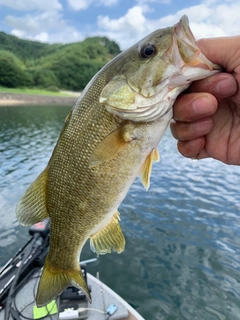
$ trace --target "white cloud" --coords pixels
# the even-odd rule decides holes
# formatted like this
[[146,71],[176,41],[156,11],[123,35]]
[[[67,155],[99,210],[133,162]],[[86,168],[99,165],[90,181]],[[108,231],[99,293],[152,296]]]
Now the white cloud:
[[25,36],[25,32],[17,29],[13,29],[11,32],[12,34],[20,38],[24,38]]
[[83,10],[90,6],[93,2],[95,0],[68,0],[68,4],[69,4],[71,8],[78,11],[79,10]]
[[64,23],[62,19],[61,21],[61,14],[57,12],[53,12],[49,11],[51,12],[44,12],[40,14],[27,14],[23,16],[19,17],[12,16],[10,15],[6,16],[5,20],[6,24],[10,26],[14,29],[20,30],[24,32],[29,32],[29,34],[35,34],[39,32],[44,32],[53,29],[57,29],[64,26]]
[[143,5],[147,3],[152,3],[156,2],[164,4],[171,4],[172,0],[137,0],[137,4],[139,5]]
[[101,0],[97,2],[101,5],[108,6],[112,6],[118,3],[120,1],[118,0]]
[[11,33],[19,37],[24,38],[45,42],[55,43],[58,42],[64,43],[69,42],[74,42],[79,41],[83,39],[82,33],[75,28],[67,24],[65,20],[62,18],[62,14],[58,12],[51,11],[49,12],[44,12],[40,14],[27,14],[21,17],[7,16],[5,19],[6,24],[8,24],[12,29]]
[[0,6],[4,5],[5,6],[15,10],[23,11],[36,10],[44,11],[53,10],[60,10],[63,8],[62,7],[61,3],[57,0],[46,1],[32,0],[0,0]]
[[70,7],[74,10],[78,11],[80,10],[84,10],[91,6],[93,4],[97,5],[98,6],[111,6],[116,4],[120,1],[118,0],[68,0],[68,3]]
[[108,16],[98,16],[98,26],[101,32],[118,42],[123,50],[133,44],[149,33],[157,29],[167,27],[177,23],[183,14],[187,14],[189,18],[191,28],[194,34],[197,39],[204,37],[212,37],[232,35],[236,35],[240,33],[240,18],[239,20],[240,5],[239,1],[226,0],[224,5],[222,0],[207,0],[202,2],[202,4],[186,8],[178,11],[173,14],[155,20],[151,20],[146,17],[146,4],[148,0],[138,0],[144,5],[142,6],[138,5],[129,9],[125,15],[117,19],[112,19]]
[[[174,8],[174,0],[135,0],[136,5],[128,9],[124,15],[116,19],[111,18],[111,16],[103,15],[97,17],[96,25],[81,26],[81,31],[71,24],[71,20],[65,20],[61,4],[60,0],[52,0],[47,2],[36,0],[0,0],[0,6],[4,5],[17,10],[32,10],[26,14],[19,17],[12,14],[7,16],[4,21],[11,28],[11,33],[20,37],[48,42],[60,42],[64,43],[78,41],[82,40],[87,33],[88,36],[99,35],[104,35],[118,42],[123,50],[133,44],[152,31],[161,28],[167,27],[177,23],[183,14],[187,14],[189,18],[191,28],[196,38],[218,36],[235,35],[240,33],[240,21],[239,17],[240,7],[240,0],[202,0],[201,4],[188,7],[157,19],[150,19],[153,13],[155,3],[167,4],[172,3],[171,8]],[[107,6],[113,6],[121,0],[68,0],[68,5],[75,11],[86,10],[90,5],[98,6],[102,5]]]
[[[42,33],[37,34],[30,39],[38,41],[43,42],[49,42],[49,34],[45,32],[40,32]],[[13,29],[11,33],[16,36],[20,38],[25,38],[27,37],[27,33],[21,30]]]
[[[124,49],[128,47],[136,42],[149,33],[156,29],[163,27],[164,23],[160,23],[160,20],[148,20],[144,15],[144,8],[140,6],[135,6],[127,11],[126,15],[117,19],[111,19],[107,16],[98,16],[98,25],[99,29],[103,31],[109,37],[116,40],[120,45]],[[164,26],[168,26],[173,23],[168,23]]]
[[136,0],[137,4],[137,6],[140,6],[143,12],[146,13],[153,12],[155,11],[154,7],[154,3],[162,4],[166,4],[168,5],[172,3],[172,0]]
[[117,31],[122,30],[123,32],[136,33],[137,29],[140,32],[146,28],[147,27],[143,25],[146,21],[146,19],[143,14],[142,8],[140,6],[136,6],[130,9],[129,9],[126,15],[118,19],[111,19],[107,16],[99,16],[98,19],[98,25],[103,28],[105,29],[109,29],[113,31]]
[[63,16],[58,12],[62,10],[62,6],[59,0],[52,0],[47,2],[43,1],[35,0],[0,0],[0,6],[5,6],[9,8],[14,10],[32,12],[19,17],[11,15],[7,15],[4,21],[11,29],[11,34],[15,35],[21,38],[30,39],[45,42],[50,42],[49,31],[56,30],[60,27],[64,27],[65,25],[61,18]]
[[40,32],[42,33],[36,35],[35,38],[36,41],[44,42],[48,42],[49,41],[49,37],[48,33],[44,32]]
[[225,5],[227,4],[220,5],[217,7],[215,13],[212,18],[213,22],[223,30],[224,30],[226,34],[230,34],[235,35],[240,34],[240,5],[239,1],[236,1],[236,3],[234,2],[231,4]]

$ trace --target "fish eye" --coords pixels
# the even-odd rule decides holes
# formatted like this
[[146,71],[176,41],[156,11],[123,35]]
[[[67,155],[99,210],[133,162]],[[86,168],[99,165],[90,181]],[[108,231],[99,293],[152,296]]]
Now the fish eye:
[[156,54],[157,50],[155,45],[152,43],[146,43],[148,44],[144,44],[140,50],[140,56],[145,59],[151,58],[152,57]]

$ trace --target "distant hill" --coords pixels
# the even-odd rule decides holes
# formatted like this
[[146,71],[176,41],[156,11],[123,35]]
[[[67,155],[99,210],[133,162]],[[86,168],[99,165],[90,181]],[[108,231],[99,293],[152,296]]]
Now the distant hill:
[[55,90],[60,89],[74,90],[78,91],[83,89],[95,73],[104,65],[115,56],[120,53],[120,49],[117,43],[108,39],[107,37],[96,37],[88,38],[81,42],[66,44],[50,44],[21,39],[17,37],[0,32],[0,85],[8,87],[38,87]]

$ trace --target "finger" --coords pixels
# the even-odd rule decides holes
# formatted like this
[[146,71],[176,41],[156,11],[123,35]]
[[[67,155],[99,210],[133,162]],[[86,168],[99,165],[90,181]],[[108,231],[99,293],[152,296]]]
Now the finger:
[[205,139],[206,138],[203,137],[199,138],[187,141],[179,141],[177,145],[178,147],[179,152],[184,156],[188,158],[195,159],[203,159],[209,157],[204,148],[205,144]]
[[209,93],[213,95],[217,98],[225,98],[229,97],[233,95],[237,92],[238,88],[237,82],[234,76],[230,74],[226,73],[219,73],[205,79],[193,82],[191,86],[189,87],[188,92],[205,92]]
[[184,141],[190,140],[198,138],[207,134],[211,131],[213,124],[212,118],[211,117],[207,117],[193,122],[188,123],[186,122],[179,122],[171,121],[170,126],[172,134],[177,140]]
[[197,120],[206,117],[213,115],[217,109],[217,101],[215,97],[207,93],[191,93],[189,94],[185,94],[179,97],[175,102],[173,108],[173,118],[178,121],[188,122]]
[[220,65],[224,67],[227,72],[231,73],[240,65],[239,44],[240,40],[240,36],[235,36],[231,37],[207,38],[198,40],[197,44],[203,53],[209,60]]

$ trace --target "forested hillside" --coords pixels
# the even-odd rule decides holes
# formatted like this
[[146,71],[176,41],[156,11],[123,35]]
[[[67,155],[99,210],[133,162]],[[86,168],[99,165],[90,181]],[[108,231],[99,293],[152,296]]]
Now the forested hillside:
[[88,38],[81,42],[69,44],[48,44],[35,41],[24,40],[0,31],[0,86],[11,87],[36,87],[55,90],[60,89],[74,90],[77,91],[82,90],[95,73],[112,58],[120,52],[118,44],[105,37],[98,37]]

